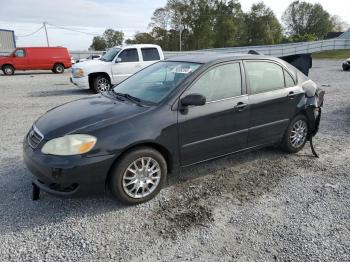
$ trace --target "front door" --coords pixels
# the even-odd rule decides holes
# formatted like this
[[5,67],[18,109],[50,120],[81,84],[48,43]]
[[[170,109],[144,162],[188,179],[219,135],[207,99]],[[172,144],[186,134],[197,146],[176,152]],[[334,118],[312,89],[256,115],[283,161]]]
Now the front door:
[[24,49],[17,49],[14,54],[13,60],[13,64],[15,68],[15,69],[20,70],[24,70],[28,69],[28,60],[27,55]]
[[112,68],[113,84],[117,84],[138,71],[141,69],[141,62],[140,62],[138,50],[135,48],[130,48],[122,51],[118,56],[113,63]]
[[242,80],[241,71],[241,63],[235,62],[222,64],[212,67],[205,72],[185,91],[181,98],[189,94],[200,94],[206,97],[206,104],[202,106],[192,106],[178,111],[178,123],[181,164],[184,166],[240,150],[246,147],[249,121],[249,113],[248,98],[245,94],[245,85]]

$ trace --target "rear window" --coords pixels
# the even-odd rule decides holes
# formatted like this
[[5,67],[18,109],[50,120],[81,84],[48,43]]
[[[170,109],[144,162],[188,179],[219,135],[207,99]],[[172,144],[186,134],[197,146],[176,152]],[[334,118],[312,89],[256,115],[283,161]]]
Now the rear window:
[[282,67],[274,63],[269,62],[265,61],[247,61],[245,64],[247,77],[250,87],[251,94],[255,94],[269,91],[284,88],[285,86],[285,82],[284,75]]
[[160,60],[160,58],[159,53],[157,48],[141,48],[141,50],[144,62],[145,61],[153,61]]

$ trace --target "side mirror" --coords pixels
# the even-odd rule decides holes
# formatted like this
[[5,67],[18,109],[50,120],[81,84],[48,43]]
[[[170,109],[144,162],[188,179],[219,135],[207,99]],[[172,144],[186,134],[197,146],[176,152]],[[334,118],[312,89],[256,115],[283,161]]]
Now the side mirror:
[[200,106],[205,105],[206,101],[206,99],[203,95],[199,94],[191,94],[186,96],[180,100],[182,106]]
[[119,57],[116,58],[116,63],[118,63],[122,62],[122,59]]

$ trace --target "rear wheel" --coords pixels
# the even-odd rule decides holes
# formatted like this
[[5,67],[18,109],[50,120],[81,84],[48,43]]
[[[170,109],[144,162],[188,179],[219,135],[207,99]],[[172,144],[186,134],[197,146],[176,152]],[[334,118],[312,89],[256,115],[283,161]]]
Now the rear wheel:
[[92,88],[93,92],[98,93],[102,92],[107,91],[111,88],[111,84],[109,78],[103,75],[98,75],[98,76],[94,78],[92,82],[93,82]]
[[7,75],[13,75],[15,71],[13,66],[9,65],[4,65],[2,68],[4,74]]
[[167,175],[167,165],[163,156],[157,151],[151,148],[146,147],[142,147],[131,151],[125,155],[121,159],[114,168],[111,173],[109,181],[109,187],[112,195],[122,202],[128,204],[137,204],[145,202],[151,199],[160,192]]
[[287,129],[281,144],[283,150],[289,153],[295,153],[301,150],[304,146],[307,140],[308,132],[308,125],[307,118],[303,115],[297,115],[290,123]]
[[55,64],[52,70],[54,73],[60,74],[64,72],[64,66],[61,64]]

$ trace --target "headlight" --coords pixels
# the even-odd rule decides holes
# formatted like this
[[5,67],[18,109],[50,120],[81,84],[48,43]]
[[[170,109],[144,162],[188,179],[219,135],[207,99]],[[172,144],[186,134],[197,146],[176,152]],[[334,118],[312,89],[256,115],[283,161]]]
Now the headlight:
[[84,77],[84,70],[80,68],[74,68],[73,67],[72,72],[73,77],[77,78]]
[[88,152],[95,146],[97,139],[93,136],[82,134],[73,134],[62,137],[56,138],[49,141],[44,145],[41,151],[45,154],[60,155],[74,155],[83,154]]

